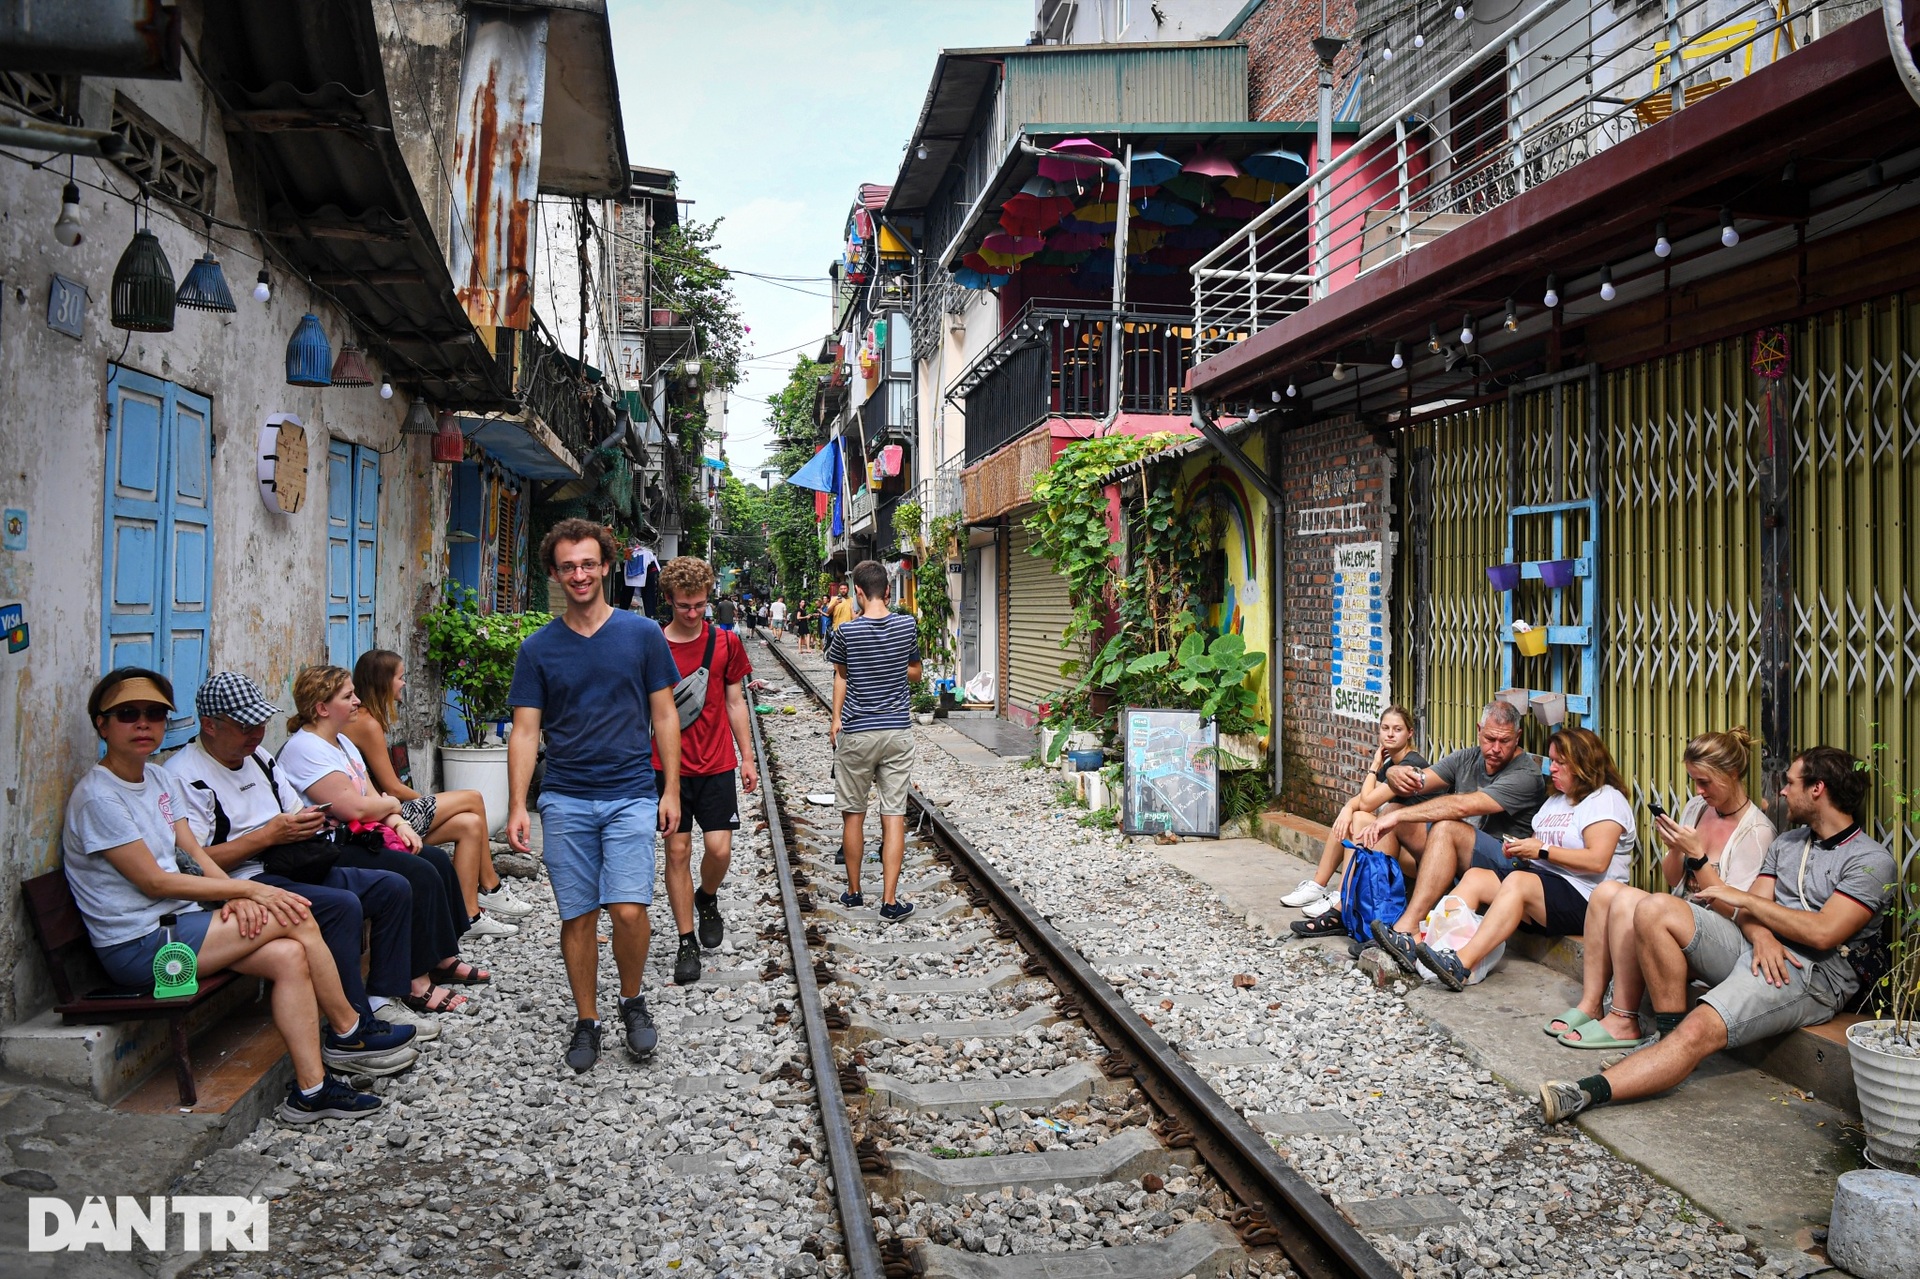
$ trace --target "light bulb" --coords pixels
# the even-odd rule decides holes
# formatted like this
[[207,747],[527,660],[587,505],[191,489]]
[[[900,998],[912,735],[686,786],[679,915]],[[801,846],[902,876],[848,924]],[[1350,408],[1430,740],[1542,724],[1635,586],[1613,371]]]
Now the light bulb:
[[1428,346],[1431,353],[1438,354],[1441,350],[1441,343],[1438,336],[1437,323],[1430,325],[1430,332]]
[[1424,35],[1416,31],[1412,41],[1413,45],[1416,49],[1420,49],[1424,47]]
[[1260,417],[1260,411],[1257,406],[1250,408],[1246,416],[1245,421],[1249,423],[1254,423],[1258,421]]
[[1504,323],[1504,328],[1510,332],[1517,330],[1518,324],[1515,303],[1510,296],[1506,301],[1506,307]]
[[394,393],[391,383],[383,380],[380,387],[379,394],[383,400],[390,400]]
[[1545,292],[1543,296],[1543,305],[1549,309],[1558,308],[1560,301],[1557,285],[1557,275],[1550,274],[1547,279]]
[[1282,398],[1281,390],[1275,389],[1271,392],[1271,400],[1276,403],[1280,402]]
[[1394,369],[1398,370],[1403,368],[1405,364],[1402,345],[1400,342],[1396,342],[1394,346],[1391,361],[1391,365]]
[[1388,63],[1392,61],[1394,56],[1391,46],[1383,46],[1381,57],[1382,63]]
[[1297,396],[1297,388],[1294,382],[1290,379],[1286,389],[1286,393],[1289,397],[1293,397]]
[[1464,21],[1467,15],[1465,5],[1457,4],[1454,9],[1453,14],[1456,21]]
[[1603,265],[1601,269],[1599,295],[1603,301],[1611,302],[1616,296],[1617,291],[1613,283],[1610,266]]
[[1343,362],[1337,361],[1332,371],[1332,378],[1336,381],[1344,381],[1347,373],[1346,367]]
[[1656,238],[1653,251],[1657,257],[1664,258],[1670,256],[1672,248],[1668,235],[1667,225],[1664,219],[1659,219],[1656,224]]
[[255,300],[262,303],[269,301],[271,294],[267,269],[263,266],[259,272],[252,293]]
[[1721,242],[1724,247],[1731,248],[1737,245],[1740,240],[1739,234],[1733,223],[1733,219],[1729,208],[1723,207],[1720,214],[1721,226]]
[[1460,340],[1463,345],[1471,345],[1475,339],[1471,314],[1463,316]]
[[928,147],[923,143],[916,148],[916,158],[920,160],[926,160],[929,155]]
[[63,187],[61,208],[53,229],[54,238],[65,247],[72,247],[81,243],[83,239],[79,190],[76,183],[70,181]]

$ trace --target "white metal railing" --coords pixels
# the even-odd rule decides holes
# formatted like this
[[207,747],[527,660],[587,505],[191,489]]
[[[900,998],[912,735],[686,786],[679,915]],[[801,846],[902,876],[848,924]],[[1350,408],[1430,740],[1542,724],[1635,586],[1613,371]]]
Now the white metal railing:
[[1651,5],[1636,1],[1542,0],[1380,121],[1193,266],[1197,363],[1336,290],[1723,88],[1734,79],[1771,65],[1821,34],[1821,11],[1844,7],[1835,0],[1669,0]]

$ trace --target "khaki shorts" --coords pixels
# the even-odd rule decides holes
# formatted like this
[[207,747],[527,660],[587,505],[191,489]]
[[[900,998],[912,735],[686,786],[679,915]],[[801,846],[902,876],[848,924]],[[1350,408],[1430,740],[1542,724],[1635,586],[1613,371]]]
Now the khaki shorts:
[[870,791],[877,788],[879,795],[878,811],[882,815],[905,815],[914,741],[909,729],[887,729],[863,732],[841,732],[835,749],[834,770],[837,804],[842,813],[868,813]]
[[[1845,997],[1832,990],[1826,972],[1802,955],[1802,966],[1787,965],[1788,984],[1776,988],[1752,971],[1752,949],[1737,926],[1725,917],[1691,902],[1696,932],[1685,949],[1691,973],[1713,984],[1713,988],[1701,996],[1701,1002],[1712,1007],[1725,1023],[1729,1048],[1831,1020]],[[1786,947],[1791,956],[1800,952]]]

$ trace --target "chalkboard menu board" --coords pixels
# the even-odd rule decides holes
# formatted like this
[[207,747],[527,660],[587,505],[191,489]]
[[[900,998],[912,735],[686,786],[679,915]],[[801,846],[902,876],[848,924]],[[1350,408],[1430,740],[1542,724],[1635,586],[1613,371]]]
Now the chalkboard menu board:
[[1125,769],[1121,829],[1128,834],[1173,834],[1218,837],[1219,831],[1219,777],[1217,724],[1193,711],[1138,708],[1125,708],[1122,717],[1125,735]]

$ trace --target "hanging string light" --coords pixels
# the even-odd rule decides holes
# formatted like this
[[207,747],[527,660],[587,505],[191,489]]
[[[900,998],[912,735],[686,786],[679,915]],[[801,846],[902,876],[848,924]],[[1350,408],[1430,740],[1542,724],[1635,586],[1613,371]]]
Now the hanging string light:
[[255,286],[252,291],[252,296],[257,302],[264,303],[270,301],[271,293],[267,268],[263,265],[258,273]]
[[1428,346],[1430,353],[1438,354],[1441,350],[1441,344],[1438,332],[1437,323],[1430,323]]
[[1473,318],[1469,312],[1468,314],[1463,315],[1460,340],[1464,346],[1472,344],[1476,336],[1474,328]]
[[1656,256],[1663,259],[1671,255],[1672,248],[1665,219],[1659,219],[1656,223],[1656,238],[1653,249]]
[[1603,265],[1601,269],[1599,295],[1603,301],[1611,302],[1617,296],[1617,291],[1614,285],[1610,265]]
[[1740,241],[1739,233],[1733,224],[1733,217],[1729,207],[1723,206],[1720,212],[1721,233],[1720,237],[1722,245],[1727,248],[1735,247]]
[[1543,305],[1550,310],[1556,308],[1560,305],[1560,298],[1558,287],[1557,275],[1550,273],[1546,281],[1546,288],[1543,297]]
[[1403,344],[1397,340],[1394,345],[1391,360],[1391,366],[1396,370],[1402,369],[1404,365]]
[[73,163],[70,157],[70,169],[68,181],[63,185],[60,212],[52,230],[56,241],[66,247],[75,247],[83,241],[82,218],[79,188],[74,179]]
[[1504,328],[1510,332],[1517,331],[1518,323],[1515,302],[1512,297],[1507,297],[1505,307]]

